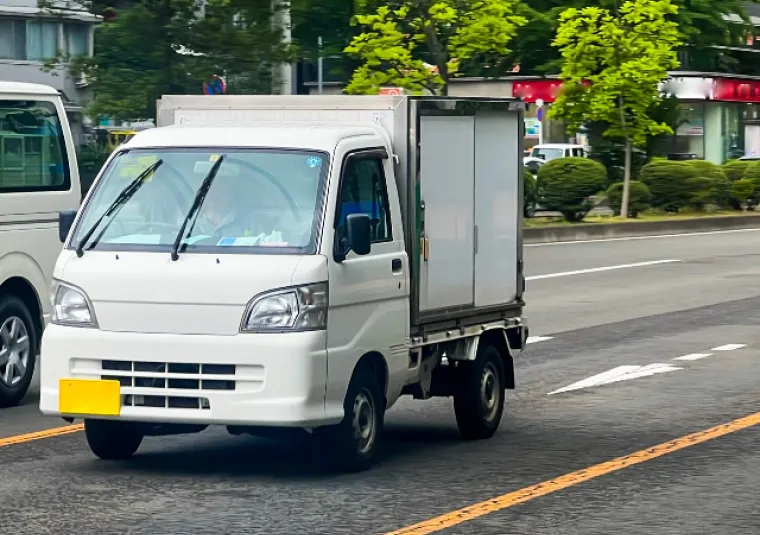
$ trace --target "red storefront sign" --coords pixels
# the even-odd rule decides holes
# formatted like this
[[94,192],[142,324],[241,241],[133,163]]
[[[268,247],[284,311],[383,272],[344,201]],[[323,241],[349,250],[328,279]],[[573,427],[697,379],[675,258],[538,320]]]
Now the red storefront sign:
[[534,81],[525,81],[513,82],[513,96],[520,98],[529,103],[534,103],[538,100],[542,100],[546,103],[554,102],[559,94],[562,86],[562,82],[558,80],[536,80]]
[[754,103],[760,103],[760,81],[722,78],[715,78],[712,100],[733,102]]

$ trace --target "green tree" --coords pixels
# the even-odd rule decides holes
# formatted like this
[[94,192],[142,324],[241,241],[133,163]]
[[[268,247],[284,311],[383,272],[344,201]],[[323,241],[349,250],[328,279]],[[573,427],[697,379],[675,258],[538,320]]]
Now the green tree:
[[[760,3],[756,0],[672,0],[678,11],[673,17],[683,37],[682,53],[689,70],[708,72],[742,72],[746,74],[760,74],[760,63],[747,61],[748,54],[744,54],[744,61],[740,60],[741,53],[728,47],[746,47],[746,36],[753,28],[747,12],[747,5]],[[540,74],[559,73],[563,61],[557,49],[549,46],[556,33],[561,12],[569,8],[598,7],[614,11],[621,2],[617,0],[530,0],[520,13],[529,20],[528,24],[519,28],[514,43],[513,53],[510,57],[511,63],[520,63],[521,73],[536,73]]]
[[[112,8],[110,0],[72,0],[76,4],[104,18],[95,29],[95,53],[93,57],[51,58],[51,62],[67,62],[74,74],[87,76],[93,96],[87,112],[95,116],[103,115],[118,119],[155,118],[156,100],[163,94],[202,94],[202,84],[216,74],[227,77],[228,93],[270,93],[276,80],[273,74],[275,66],[291,57],[291,52],[283,42],[283,30],[273,22],[276,10],[284,8],[284,4],[273,4],[271,0],[207,0],[202,4],[197,0],[133,0]],[[41,5],[54,13],[57,7],[45,4],[48,0],[42,0]]]
[[563,81],[563,89],[550,112],[550,116],[563,118],[571,132],[576,132],[581,125],[589,121],[599,121],[609,125],[603,134],[607,137],[622,138],[625,142],[624,184],[620,215],[627,218],[633,145],[644,146],[648,136],[672,132],[667,124],[657,122],[651,118],[652,111],[662,100],[658,85],[668,77],[668,71],[677,67],[678,63],[674,48],[680,43],[677,25],[671,18],[678,10],[669,0],[627,0],[615,14],[609,10],[593,7],[567,10],[560,16],[560,26],[553,44],[561,50],[564,63],[560,77]]
[[397,0],[378,7],[375,13],[355,16],[356,21],[365,31],[354,38],[344,52],[361,60],[362,64],[354,73],[346,91],[355,94],[376,94],[381,86],[391,85],[401,87],[412,92],[430,91],[435,94],[447,94],[450,80],[459,75],[461,62],[477,62],[485,64],[499,64],[511,52],[509,44],[519,27],[528,21],[515,13],[518,0]]

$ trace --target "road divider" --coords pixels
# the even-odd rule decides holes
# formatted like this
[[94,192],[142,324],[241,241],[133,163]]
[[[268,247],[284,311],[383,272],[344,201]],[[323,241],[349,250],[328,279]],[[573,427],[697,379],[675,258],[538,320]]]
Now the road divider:
[[690,219],[682,219],[632,222],[606,223],[593,223],[539,227],[528,227],[523,229],[523,239],[526,244],[541,244],[561,242],[596,241],[602,239],[628,238],[645,236],[670,235],[726,231],[731,230],[755,230],[760,229],[760,213],[731,216],[701,217]]
[[756,413],[725,423],[642,450],[551,479],[447,513],[398,530],[386,533],[383,535],[429,535],[496,512],[539,498],[624,469],[634,465],[644,463],[674,452],[679,451],[733,433],[756,426],[760,423],[760,413]]
[[82,431],[84,428],[83,424],[73,424],[49,429],[5,438],[0,438],[0,447],[20,444],[42,439],[66,435]]
[[673,259],[665,259],[661,260],[649,261],[635,263],[589,268],[571,271],[552,273],[525,277],[526,281],[540,280],[569,276],[595,273],[623,269],[652,266],[666,264],[681,262],[681,260]]

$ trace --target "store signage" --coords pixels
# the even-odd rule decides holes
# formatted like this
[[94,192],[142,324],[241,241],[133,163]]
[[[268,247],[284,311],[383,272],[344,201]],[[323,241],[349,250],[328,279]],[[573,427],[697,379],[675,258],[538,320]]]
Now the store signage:
[[751,103],[760,103],[760,81],[752,80],[717,78],[715,83],[713,99],[721,101]]

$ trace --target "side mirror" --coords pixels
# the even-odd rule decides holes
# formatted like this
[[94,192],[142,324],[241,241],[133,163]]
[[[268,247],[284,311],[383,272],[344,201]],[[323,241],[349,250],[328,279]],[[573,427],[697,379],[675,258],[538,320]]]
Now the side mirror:
[[352,214],[347,216],[346,222],[347,236],[348,247],[358,255],[368,255],[371,249],[371,222],[370,217],[366,214]]
[[59,212],[59,238],[62,244],[64,243],[70,231],[77,214],[77,211],[73,210]]

